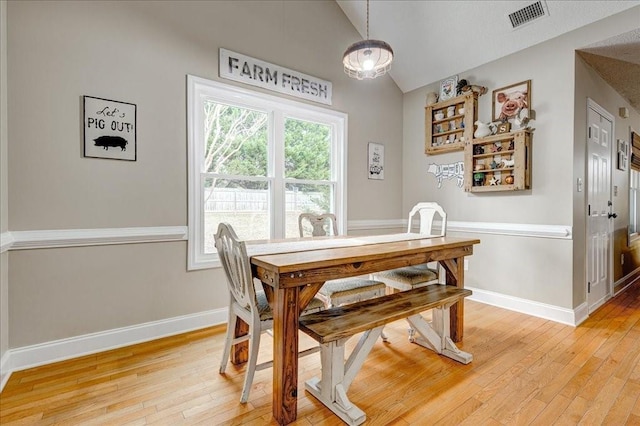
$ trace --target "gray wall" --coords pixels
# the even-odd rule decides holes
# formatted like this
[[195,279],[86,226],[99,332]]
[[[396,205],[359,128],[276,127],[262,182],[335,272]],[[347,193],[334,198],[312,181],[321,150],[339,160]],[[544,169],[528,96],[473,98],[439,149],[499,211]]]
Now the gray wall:
[[[7,14],[7,2],[4,0],[0,0],[0,234],[8,232],[8,210],[7,206],[8,198],[8,188],[7,179],[8,175],[7,158],[7,74],[6,70],[7,50],[7,26],[6,22]],[[3,357],[8,349],[8,288],[8,252],[0,253],[0,360]]]
[[581,136],[577,130],[583,123],[575,117],[574,111],[586,109],[586,100],[575,101],[575,49],[637,28],[640,8],[636,7],[625,12],[490,63],[460,73],[459,77],[490,88],[488,93],[479,98],[479,119],[484,122],[491,121],[491,94],[495,89],[526,80],[532,80],[532,107],[537,114],[532,145],[532,189],[518,192],[466,193],[455,185],[455,181],[444,181],[442,188],[438,190],[435,178],[425,172],[430,163],[445,164],[464,160],[462,152],[430,156],[424,156],[424,108],[426,94],[439,88],[437,82],[406,94],[404,100],[403,205],[405,212],[419,200],[433,200],[442,204],[448,213],[448,220],[455,221],[507,223],[549,225],[573,226],[573,240],[493,235],[480,235],[482,243],[474,248],[474,256],[470,258],[466,282],[472,287],[569,309],[576,308],[586,300],[584,275],[573,267],[574,262],[584,265],[584,203],[574,201],[575,189],[574,180],[576,173],[584,178],[584,153],[574,149],[574,145],[584,144],[584,128]]
[[[334,1],[97,2],[38,2],[10,2],[8,6],[9,212],[10,231],[56,229],[179,226],[187,225],[186,74],[218,80],[218,49],[222,47],[332,81],[333,85],[333,109],[349,114],[348,179],[348,220],[396,219],[402,216],[401,194],[402,134],[402,94],[389,76],[362,83],[348,78],[342,71],[341,52],[360,37]],[[186,242],[161,243],[10,251],[9,262],[10,301],[9,346],[13,348],[225,307],[228,299],[220,269],[186,272]],[[81,98],[83,94],[137,104],[138,162],[81,158]],[[366,170],[366,148],[369,141],[384,143],[388,173],[383,181],[368,181]]]

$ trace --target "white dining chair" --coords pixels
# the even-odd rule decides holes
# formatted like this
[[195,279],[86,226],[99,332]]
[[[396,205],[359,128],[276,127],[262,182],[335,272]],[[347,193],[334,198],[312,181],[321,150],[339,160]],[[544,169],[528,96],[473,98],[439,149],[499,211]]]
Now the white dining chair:
[[[440,282],[440,271],[441,267],[435,262],[432,264],[424,264],[399,268],[391,270],[379,272],[372,274],[372,278],[383,282],[388,286],[394,289],[402,291],[431,284]],[[413,207],[409,214],[408,227],[407,233],[413,232],[413,223],[416,218],[419,218],[419,233],[428,235],[445,236],[447,224],[447,215],[443,208],[438,204],[433,202],[420,202]],[[439,231],[435,231],[434,226],[436,215],[440,218],[440,226]]]
[[[332,280],[326,282],[317,293],[317,297],[324,301],[327,308],[369,299],[381,296],[385,294],[386,286],[382,281],[367,278],[357,277]],[[306,213],[301,213],[298,218],[300,234],[301,238],[310,236],[315,237],[333,235],[338,235],[336,215],[329,213],[320,214]]]
[[298,217],[299,232],[300,237],[317,236],[327,236],[331,235],[336,236],[338,235],[337,220],[335,215],[330,213],[317,214],[311,213],[301,213]]
[[[273,314],[264,291],[256,291],[252,275],[250,262],[246,250],[245,242],[239,240],[231,225],[224,223],[220,223],[215,238],[215,245],[222,265],[226,275],[230,301],[229,304],[228,321],[225,342],[219,372],[224,375],[233,345],[249,340],[248,355],[249,359],[246,367],[244,383],[240,403],[247,403],[255,372],[273,366],[273,361],[257,364],[261,334],[273,327]],[[324,302],[317,298],[313,298],[302,313],[303,315],[324,309]],[[238,317],[248,324],[248,334],[238,337],[234,336]],[[299,353],[300,357],[319,351],[319,347],[315,347]]]

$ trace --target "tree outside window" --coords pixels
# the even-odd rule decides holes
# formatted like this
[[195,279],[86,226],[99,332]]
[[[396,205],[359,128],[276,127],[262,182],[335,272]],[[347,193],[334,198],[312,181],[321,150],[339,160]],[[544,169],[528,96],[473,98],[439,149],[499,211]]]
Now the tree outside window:
[[213,237],[220,222],[229,222],[242,240],[298,237],[297,217],[303,212],[329,212],[341,214],[344,210],[342,184],[343,172],[344,115],[328,110],[257,93],[246,92],[239,103],[233,87],[192,77],[190,81],[189,122],[192,127],[190,134],[190,207],[190,239],[190,267],[198,267],[191,260],[215,261],[216,253]]

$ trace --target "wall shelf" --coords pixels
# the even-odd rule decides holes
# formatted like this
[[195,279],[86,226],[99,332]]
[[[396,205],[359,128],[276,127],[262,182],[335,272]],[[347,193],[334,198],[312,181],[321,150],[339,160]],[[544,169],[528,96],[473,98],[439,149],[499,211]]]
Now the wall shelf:
[[[478,93],[471,92],[440,102],[425,107],[425,153],[431,155],[464,150],[465,141],[470,141],[473,137],[474,123],[477,119],[477,103]],[[442,118],[437,118],[437,114],[442,114]]]
[[530,189],[531,185],[531,151],[532,129],[524,129],[490,136],[483,138],[474,139],[465,145],[464,166],[465,171],[464,188],[466,192],[481,192],[510,191]]

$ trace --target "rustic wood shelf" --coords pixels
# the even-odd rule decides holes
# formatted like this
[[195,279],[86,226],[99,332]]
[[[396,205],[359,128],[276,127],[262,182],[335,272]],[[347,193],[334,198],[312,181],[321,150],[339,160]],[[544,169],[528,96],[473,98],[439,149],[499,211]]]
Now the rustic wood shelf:
[[531,151],[532,129],[524,129],[511,132],[494,135],[483,138],[474,139],[465,145],[464,171],[465,175],[464,182],[465,191],[470,192],[512,191],[530,189],[531,185]]
[[511,154],[515,152],[512,150],[504,150],[506,151],[494,152],[484,154],[474,155],[474,158],[478,159],[492,157],[496,155],[496,154],[500,154],[504,155],[507,154]]
[[489,173],[514,170],[516,169],[512,167],[498,167],[500,168],[491,169],[487,169],[474,171],[474,173]]
[[438,133],[433,135],[433,137],[438,137],[445,136],[456,133],[461,133],[465,130],[463,129],[454,129],[456,130],[451,130]]
[[[430,105],[425,107],[425,153],[431,155],[464,150],[465,142],[473,140],[474,123],[477,119],[477,102],[478,94],[474,92],[470,92],[453,98]],[[447,118],[447,110],[453,107],[453,112]],[[439,113],[443,114],[443,119],[436,119],[435,116]],[[464,113],[460,114],[460,108],[464,108]],[[452,124],[455,128],[451,129]]]

